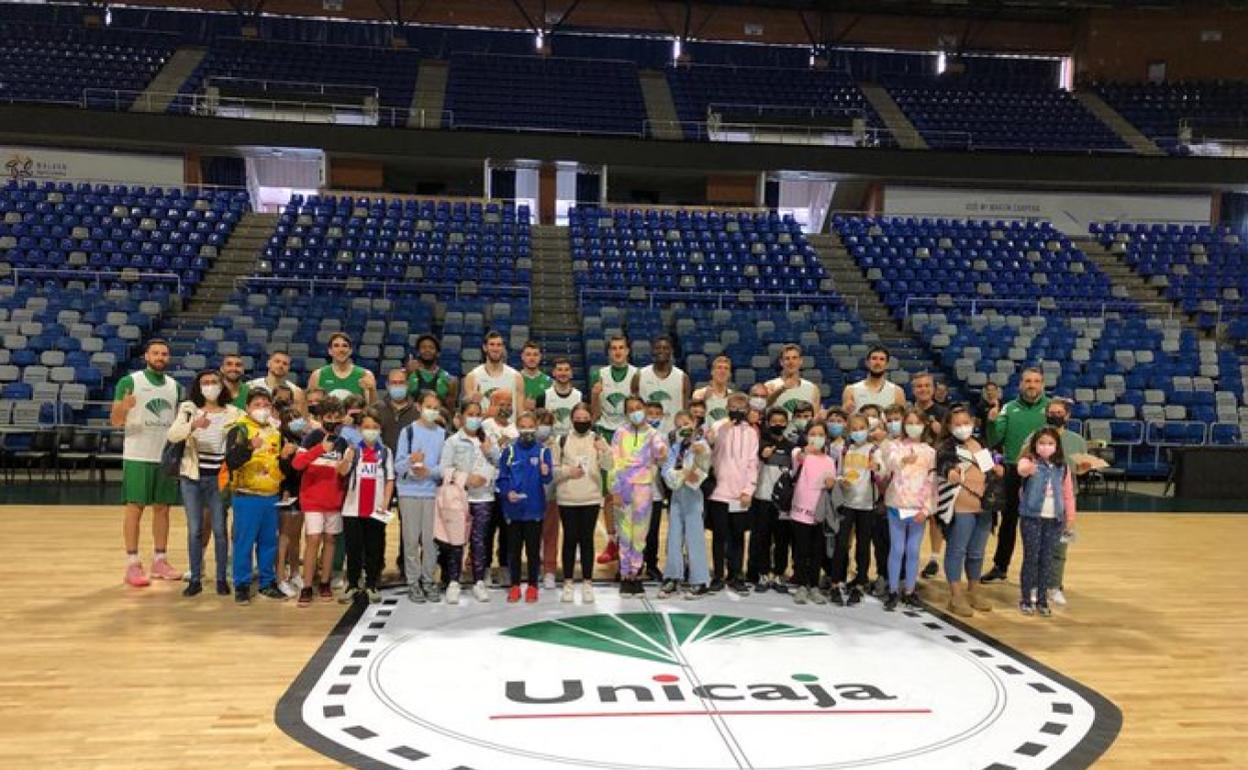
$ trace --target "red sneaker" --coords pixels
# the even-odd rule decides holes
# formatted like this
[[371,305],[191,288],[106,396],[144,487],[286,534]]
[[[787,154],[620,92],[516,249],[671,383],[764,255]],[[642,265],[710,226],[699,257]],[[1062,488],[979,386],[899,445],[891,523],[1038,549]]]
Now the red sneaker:
[[135,562],[130,564],[127,568],[124,578],[124,582],[128,585],[134,587],[145,587],[150,585],[150,581],[144,572],[140,563]]
[[603,552],[595,559],[598,564],[607,564],[618,560],[618,545],[614,540],[610,540]]
[[536,603],[538,600],[539,592],[537,586],[530,584],[525,591],[525,603]]
[[521,597],[521,590],[519,585],[514,585],[509,590],[507,600],[510,603],[515,603],[519,601]]

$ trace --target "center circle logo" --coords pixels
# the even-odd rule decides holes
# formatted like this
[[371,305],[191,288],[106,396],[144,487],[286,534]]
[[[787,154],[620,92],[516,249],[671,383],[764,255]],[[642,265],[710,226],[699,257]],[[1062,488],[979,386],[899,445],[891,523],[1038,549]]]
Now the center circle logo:
[[[883,613],[875,603],[841,612],[716,597],[700,602],[637,603],[606,596],[595,605],[417,607],[401,600],[353,610],[280,704],[277,719],[291,736],[356,767],[406,767],[430,757],[471,770],[566,767],[676,770],[739,768],[955,767],[1004,765],[1012,767],[1083,767],[1105,749],[1116,730],[1117,711],[1101,697],[993,642],[924,612]],[[1112,724],[1108,736],[1091,728]]]

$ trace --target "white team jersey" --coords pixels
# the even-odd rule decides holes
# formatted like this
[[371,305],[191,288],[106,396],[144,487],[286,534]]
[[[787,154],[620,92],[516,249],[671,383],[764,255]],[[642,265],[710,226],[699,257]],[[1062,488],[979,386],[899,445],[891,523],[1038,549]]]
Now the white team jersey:
[[[261,377],[248,381],[247,385],[249,390],[264,389],[272,392],[273,388],[268,385],[267,377]],[[302,391],[302,389],[287,377],[282,384],[291,389],[297,398]]]
[[655,372],[652,364],[641,369],[639,375],[639,394],[646,403],[655,402],[661,404],[664,410],[664,418],[660,430],[664,435],[672,429],[675,414],[687,406],[684,402],[684,392],[685,374],[679,367],[673,367],[666,378],[659,378]]
[[545,409],[553,414],[555,421],[553,428],[554,434],[560,436],[567,435],[571,430],[571,413],[574,407],[583,401],[583,397],[580,391],[574,387],[568,395],[560,395],[553,385],[545,391],[543,401]]
[[886,408],[897,403],[897,394],[902,391],[899,386],[885,379],[883,385],[879,391],[874,391],[868,388],[865,380],[850,385],[850,389],[853,399],[855,409],[859,410],[866,405],[875,405],[882,411]]
[[[781,407],[791,415],[799,401],[804,401],[810,404],[817,413],[821,405],[821,396],[818,386],[805,379],[801,379],[798,387],[787,390],[774,404]],[[785,387],[783,378],[775,378],[766,383],[767,390],[772,394]]]
[[601,429],[613,431],[618,429],[626,424],[625,405],[627,399],[631,394],[631,384],[638,370],[630,364],[623,380],[618,382],[611,376],[611,365],[603,367],[599,370],[599,380],[602,384],[602,388],[600,400],[601,414],[597,424]]
[[706,415],[705,424],[709,426],[719,421],[727,418],[727,404],[729,396],[734,392],[730,387],[722,396],[713,394],[708,385],[703,392],[703,401],[706,406]]
[[168,430],[175,418],[178,398],[178,385],[171,376],[165,375],[163,386],[150,383],[144,371],[136,371],[129,375],[133,388],[132,392],[136,400],[134,407],[128,412],[124,426],[123,460],[156,463],[160,461]]
[[517,371],[504,363],[501,373],[497,375],[491,375],[487,370],[485,364],[480,364],[468,374],[474,379],[478,391],[481,395],[483,408],[487,406],[490,395],[496,390],[503,389],[511,389],[513,393],[513,411],[517,414],[522,410],[523,402],[523,391],[516,391],[516,383]]

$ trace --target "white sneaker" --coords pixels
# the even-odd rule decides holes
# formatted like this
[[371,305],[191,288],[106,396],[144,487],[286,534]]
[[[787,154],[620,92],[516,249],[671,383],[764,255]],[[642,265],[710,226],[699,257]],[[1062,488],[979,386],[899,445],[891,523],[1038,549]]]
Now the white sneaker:
[[1037,603],[1037,589],[1032,589],[1029,595],[1030,599],[1030,603],[1034,605]]
[[1068,603],[1061,588],[1055,588],[1048,591],[1048,598],[1050,603],[1057,606],[1064,606]]
[[474,585],[472,590],[474,598],[479,602],[489,602],[489,594],[484,582],[485,581],[477,581]]
[[595,600],[591,583],[587,581],[583,583],[581,594],[583,604],[592,604]]
[[345,576],[341,573],[337,573],[333,578],[331,582],[331,588],[335,590],[343,590],[346,586]]
[[278,586],[279,590],[288,598],[292,598],[298,595],[300,589],[295,586],[291,581],[282,581]]
[[445,594],[445,603],[455,605],[459,603],[461,588],[459,581],[451,581],[447,587]]
[[574,600],[574,584],[570,581],[565,581],[561,595],[561,602],[566,603],[572,603]]
[[301,574],[297,573],[293,575],[289,582],[298,590],[300,590],[304,587],[304,583]]
[[556,576],[552,573],[546,573],[543,582],[543,588],[547,590],[554,590],[556,587]]

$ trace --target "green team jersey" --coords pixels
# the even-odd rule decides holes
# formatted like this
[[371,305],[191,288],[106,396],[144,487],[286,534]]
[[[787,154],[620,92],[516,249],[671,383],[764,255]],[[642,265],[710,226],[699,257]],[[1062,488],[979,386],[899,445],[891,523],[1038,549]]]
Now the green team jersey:
[[441,369],[431,372],[419,368],[408,376],[408,392],[411,397],[418,397],[422,392],[433,391],[444,403],[449,395],[451,377],[446,371]]
[[546,373],[540,372],[535,376],[531,378],[521,370],[524,387],[524,398],[538,401],[553,384],[553,379]]
[[241,382],[239,388],[238,393],[231,403],[236,407],[245,410],[246,408],[246,402],[250,392],[250,386],[248,382]]
[[328,395],[341,399],[351,394],[365,396],[362,381],[367,371],[362,367],[355,365],[350,373],[344,377],[336,374],[330,364],[318,369],[318,387]]

